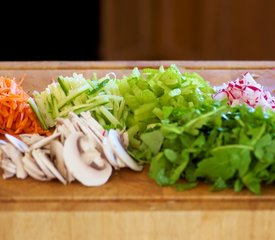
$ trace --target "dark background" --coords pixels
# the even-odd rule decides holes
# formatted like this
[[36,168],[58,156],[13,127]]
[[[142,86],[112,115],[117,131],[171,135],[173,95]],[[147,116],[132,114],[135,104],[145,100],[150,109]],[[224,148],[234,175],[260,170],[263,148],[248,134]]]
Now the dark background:
[[[36,4],[39,6],[34,6],[33,3],[26,7],[26,2],[21,6],[13,7],[15,6],[6,7],[1,17],[0,13],[0,60],[11,61],[36,60],[98,60],[99,28],[99,0],[93,0],[87,5],[83,5],[73,1],[71,4],[67,2],[56,6],[56,3],[46,3],[40,2]],[[13,11],[7,10],[12,8]]]
[[152,60],[275,60],[275,0],[269,0],[210,0],[92,0],[86,5],[78,1],[59,3],[50,1],[32,3],[25,1],[21,3],[9,2],[10,6],[5,6],[0,2],[0,61],[51,60]]

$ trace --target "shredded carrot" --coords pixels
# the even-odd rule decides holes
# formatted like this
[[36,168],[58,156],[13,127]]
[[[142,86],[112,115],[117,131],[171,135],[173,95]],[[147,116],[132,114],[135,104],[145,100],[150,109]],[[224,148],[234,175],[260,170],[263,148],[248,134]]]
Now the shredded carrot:
[[15,135],[16,134],[27,133],[50,134],[50,132],[45,130],[41,127],[39,122],[31,108],[28,103],[29,95],[25,92],[21,86],[22,80],[18,83],[13,79],[8,78],[4,77],[0,77],[0,134],[4,134],[7,133]]

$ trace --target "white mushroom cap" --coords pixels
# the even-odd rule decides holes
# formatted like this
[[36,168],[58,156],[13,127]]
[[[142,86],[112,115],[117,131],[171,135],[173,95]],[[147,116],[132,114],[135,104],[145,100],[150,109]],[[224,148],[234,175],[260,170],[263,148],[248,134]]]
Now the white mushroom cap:
[[86,186],[99,186],[107,182],[112,172],[112,168],[110,164],[106,162],[104,168],[100,169],[94,168],[83,161],[81,157],[81,153],[79,147],[79,141],[84,135],[81,133],[72,133],[66,140],[64,146],[64,156],[65,164],[67,168],[73,175],[76,179]]

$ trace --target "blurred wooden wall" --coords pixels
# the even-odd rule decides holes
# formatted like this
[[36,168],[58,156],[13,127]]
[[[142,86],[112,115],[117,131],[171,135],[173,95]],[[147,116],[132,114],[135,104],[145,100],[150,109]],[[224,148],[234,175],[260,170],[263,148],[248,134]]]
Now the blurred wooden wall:
[[101,59],[109,60],[136,59],[175,59],[191,60],[195,59],[208,60],[275,60],[275,1],[273,0],[194,0],[101,0],[101,20],[100,53]]

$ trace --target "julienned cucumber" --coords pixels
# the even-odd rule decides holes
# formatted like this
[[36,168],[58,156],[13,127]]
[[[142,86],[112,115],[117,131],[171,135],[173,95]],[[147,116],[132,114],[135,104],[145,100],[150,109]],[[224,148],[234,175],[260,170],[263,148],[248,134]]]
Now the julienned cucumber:
[[47,127],[46,123],[45,123],[40,111],[39,110],[34,100],[32,100],[34,99],[30,97],[28,100],[28,102],[36,115],[43,129],[47,129]]
[[58,77],[57,81],[50,84],[43,92],[33,92],[33,99],[29,100],[30,104],[42,126],[46,129],[54,126],[56,118],[61,117],[66,117],[69,112],[73,111],[78,114],[84,111],[91,111],[97,118],[102,125],[114,127],[120,127],[121,117],[123,111],[124,101],[119,92],[115,79],[111,79],[109,76],[99,79],[94,79],[92,80],[86,79],[80,74],[73,74],[73,77]]

